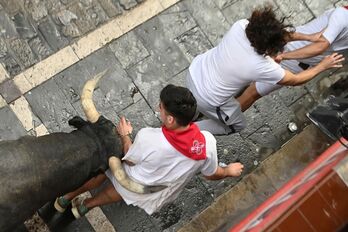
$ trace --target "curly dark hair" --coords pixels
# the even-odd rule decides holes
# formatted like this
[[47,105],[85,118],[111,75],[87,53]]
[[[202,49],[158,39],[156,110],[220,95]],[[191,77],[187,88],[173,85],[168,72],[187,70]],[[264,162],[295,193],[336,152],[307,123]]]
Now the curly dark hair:
[[265,7],[254,10],[249,20],[246,30],[246,35],[249,40],[251,44],[255,49],[257,53],[261,55],[266,55],[273,56],[283,51],[284,47],[287,42],[290,35],[290,32],[285,29],[289,28],[293,28],[292,25],[285,25],[284,23],[285,17],[280,20],[277,19],[273,9],[271,6],[265,6]]

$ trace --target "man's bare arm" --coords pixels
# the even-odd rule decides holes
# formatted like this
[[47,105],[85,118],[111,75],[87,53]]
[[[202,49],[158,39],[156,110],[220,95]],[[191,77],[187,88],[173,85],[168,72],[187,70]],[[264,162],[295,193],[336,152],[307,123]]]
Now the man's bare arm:
[[243,170],[244,166],[240,163],[231,163],[225,167],[220,167],[219,165],[214,175],[210,176],[205,176],[206,179],[211,180],[217,180],[222,179],[226,177],[235,177],[240,176]]
[[292,51],[283,53],[279,55],[281,58],[281,60],[298,59],[303,59],[308,58],[322,54],[324,51],[328,49],[330,45],[329,41],[322,37],[322,39],[316,42],[310,44],[302,48]]
[[285,74],[284,78],[280,81],[277,83],[281,85],[291,86],[295,86],[300,85],[307,82],[312,79],[318,74],[328,69],[333,68],[337,68],[342,67],[341,61],[342,62],[344,61],[344,57],[340,54],[335,53],[331,55],[326,57],[317,65],[312,68],[308,69],[297,74],[295,74],[287,70],[285,70]]

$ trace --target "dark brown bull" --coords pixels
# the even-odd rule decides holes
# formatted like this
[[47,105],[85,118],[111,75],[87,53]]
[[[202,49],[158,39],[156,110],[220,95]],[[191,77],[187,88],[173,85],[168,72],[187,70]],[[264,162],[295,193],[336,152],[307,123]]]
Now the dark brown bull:
[[125,187],[132,191],[142,193],[156,191],[156,187],[146,187],[131,181],[125,174],[119,161],[122,153],[121,145],[112,122],[99,115],[93,103],[92,97],[95,86],[99,79],[103,76],[105,72],[86,82],[82,92],[81,101],[88,123],[79,117],[74,117],[68,123],[78,129],[68,133],[54,133],[40,137],[26,136],[16,140],[0,142],[0,173],[1,177],[0,196],[0,231],[11,231],[34,213],[38,209],[46,203],[65,193],[72,191],[79,187],[87,180],[108,168],[108,159],[112,156],[118,157],[110,159],[110,165],[118,181]]

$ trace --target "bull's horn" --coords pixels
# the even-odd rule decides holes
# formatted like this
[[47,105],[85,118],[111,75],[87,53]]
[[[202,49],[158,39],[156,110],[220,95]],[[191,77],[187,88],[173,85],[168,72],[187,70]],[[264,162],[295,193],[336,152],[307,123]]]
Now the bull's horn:
[[109,159],[109,166],[114,176],[121,185],[128,190],[137,193],[143,194],[156,192],[164,189],[167,186],[145,186],[141,184],[135,182],[130,179],[126,174],[122,166],[120,159],[112,155]]
[[96,109],[96,108],[93,102],[93,92],[97,83],[98,83],[99,79],[103,77],[107,71],[107,70],[104,71],[98,74],[92,79],[87,81],[83,88],[81,96],[81,102],[83,110],[89,122],[94,123],[99,119],[100,115]]

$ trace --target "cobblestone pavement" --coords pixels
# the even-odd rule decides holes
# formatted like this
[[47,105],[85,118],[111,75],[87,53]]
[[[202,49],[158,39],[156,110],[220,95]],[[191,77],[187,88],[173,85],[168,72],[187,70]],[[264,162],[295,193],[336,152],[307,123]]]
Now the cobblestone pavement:
[[[10,1],[0,0],[0,140],[14,139],[27,134],[36,136],[59,131],[67,132],[72,130],[66,122],[75,115],[83,115],[79,101],[81,89],[85,81],[105,69],[109,69],[107,76],[102,80],[94,96],[98,111],[116,123],[121,115],[125,115],[132,122],[136,132],[143,127],[159,126],[160,122],[155,113],[158,102],[159,91],[168,83],[184,85],[184,80],[189,64],[195,56],[216,45],[228,29],[236,20],[247,17],[255,6],[255,1],[251,0],[102,0],[16,0]],[[338,92],[341,82],[347,79],[347,66],[333,74],[327,73],[302,86],[291,88],[284,88],[259,100],[246,113],[249,127],[239,134],[218,137],[219,160],[226,163],[239,159],[246,167],[246,174],[251,172],[257,165],[297,133],[290,133],[287,126],[290,122],[295,122],[301,131],[308,122],[304,114],[330,93],[329,87],[335,85]],[[219,181],[207,181],[197,175],[189,184],[177,200],[150,217],[143,210],[120,203],[104,206],[99,213],[118,231],[175,231],[212,203],[220,195],[237,183],[240,179],[230,179]],[[274,6],[278,15],[289,16],[288,21],[294,25],[300,25],[312,19],[331,7],[347,4],[347,1],[323,0],[291,0],[267,1],[261,0],[258,4],[268,2]],[[108,231],[90,217],[76,221],[70,225],[65,231]],[[31,231],[35,230],[29,222],[26,227]]]

